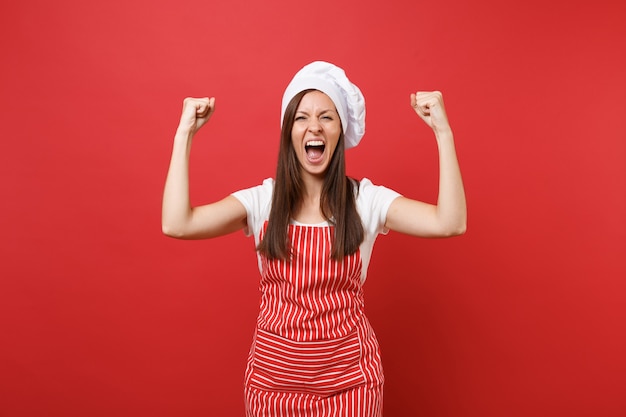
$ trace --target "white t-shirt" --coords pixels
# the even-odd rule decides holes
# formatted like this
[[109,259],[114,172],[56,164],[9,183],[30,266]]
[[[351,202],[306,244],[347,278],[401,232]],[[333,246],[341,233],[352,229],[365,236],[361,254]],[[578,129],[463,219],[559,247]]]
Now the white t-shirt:
[[[374,243],[378,234],[385,234],[389,231],[384,228],[387,212],[392,201],[401,195],[387,187],[374,185],[369,179],[365,178],[360,181],[356,202],[357,209],[364,227],[364,239],[360,246],[360,252],[362,263],[361,283],[365,281]],[[255,239],[255,247],[259,244],[262,227],[269,217],[271,207],[274,182],[273,178],[267,178],[261,185],[238,191],[232,194],[236,198],[243,204],[247,212],[247,227],[244,231],[247,236],[253,235]],[[320,224],[307,226],[329,227],[328,222]],[[259,269],[261,270],[261,260],[259,254]],[[292,224],[299,224],[293,220]]]

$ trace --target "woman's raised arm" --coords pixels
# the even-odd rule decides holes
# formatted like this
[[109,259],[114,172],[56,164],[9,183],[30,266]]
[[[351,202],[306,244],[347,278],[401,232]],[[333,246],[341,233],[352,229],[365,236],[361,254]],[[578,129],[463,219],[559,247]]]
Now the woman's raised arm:
[[411,106],[427,125],[432,128],[437,141],[439,152],[439,188],[437,205],[433,205],[404,197],[400,197],[393,201],[387,214],[386,223],[387,228],[414,236],[427,237],[445,237],[459,235],[465,233],[467,218],[466,202],[463,184],[455,149],[453,134],[448,121],[441,92],[420,92],[411,95]]
[[189,195],[189,158],[193,138],[199,129],[209,120],[215,109],[215,98],[185,98],[180,122],[174,138],[172,154],[169,168],[164,189],[162,209],[162,229],[164,234],[171,237],[183,239],[197,239],[217,237],[239,230],[246,226],[246,211],[243,205],[235,198],[230,196],[211,204],[195,207],[191,207]]

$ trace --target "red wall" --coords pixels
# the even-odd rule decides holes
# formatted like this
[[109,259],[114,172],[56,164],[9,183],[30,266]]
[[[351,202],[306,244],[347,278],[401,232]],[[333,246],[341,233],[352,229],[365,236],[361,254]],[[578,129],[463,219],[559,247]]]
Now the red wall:
[[442,89],[455,134],[470,207],[468,234],[451,240],[420,240],[393,233],[378,240],[366,287],[369,315],[382,345],[386,377],[385,416],[626,416],[626,53],[626,4],[622,1],[487,1],[317,1],[122,1],[34,0],[0,5],[1,88],[0,213],[0,416],[243,416],[242,376],[257,311],[258,275],[252,242],[240,233],[213,241],[185,242],[168,239],[160,233],[160,201],[174,132],[184,96],[217,96],[217,112],[193,145],[191,195],[195,203],[208,202],[273,175],[277,150],[280,97],[292,74],[306,63],[319,58],[341,64],[364,92],[368,105],[368,130],[361,147],[348,152],[349,174],[389,186],[413,198],[435,201],[438,162],[434,138],[409,107],[409,93],[419,89]]

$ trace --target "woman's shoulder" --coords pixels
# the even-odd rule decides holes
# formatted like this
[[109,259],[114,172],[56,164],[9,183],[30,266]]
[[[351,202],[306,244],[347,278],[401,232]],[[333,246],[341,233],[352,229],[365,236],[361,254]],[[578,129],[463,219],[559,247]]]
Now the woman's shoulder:
[[273,178],[267,178],[263,180],[261,184],[258,184],[247,188],[241,189],[232,194],[250,192],[256,193],[261,192],[265,192],[269,191],[271,193],[274,187],[274,183],[275,183]]
[[274,187],[274,178],[266,178],[261,184],[236,191],[232,195],[238,199],[249,209],[253,206],[256,206],[260,208],[266,205],[271,200]]
[[358,181],[355,180],[355,184],[358,182],[358,188],[356,188],[356,194],[357,204],[362,207],[368,205],[377,205],[381,204],[386,207],[392,200],[401,195],[401,194],[392,189],[382,185],[378,185],[368,178],[365,177]]
[[374,184],[369,178],[365,177],[364,177],[359,180],[358,179],[359,188],[366,187],[374,186]]
[[268,188],[273,189],[274,185],[275,182],[273,178],[265,178],[260,185],[256,186],[259,187]]
[[370,178],[364,177],[359,180],[352,179],[354,185],[359,194],[364,193],[374,193],[381,189],[389,189],[386,187],[381,185],[375,184]]

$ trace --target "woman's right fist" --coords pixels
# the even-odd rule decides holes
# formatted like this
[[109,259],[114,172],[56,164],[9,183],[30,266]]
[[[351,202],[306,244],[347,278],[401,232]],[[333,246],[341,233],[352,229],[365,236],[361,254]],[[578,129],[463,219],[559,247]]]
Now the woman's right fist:
[[184,99],[183,108],[179,125],[179,131],[184,131],[193,135],[209,120],[215,109],[215,97],[209,98],[208,97],[202,98],[189,98]]

